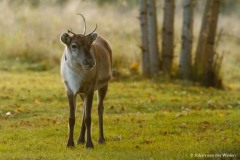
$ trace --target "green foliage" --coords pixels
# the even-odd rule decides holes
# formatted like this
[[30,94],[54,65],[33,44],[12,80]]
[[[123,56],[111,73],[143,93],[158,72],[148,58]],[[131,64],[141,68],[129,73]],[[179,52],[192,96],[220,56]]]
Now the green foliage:
[[[92,119],[93,123],[92,126],[93,142],[95,145],[95,150],[85,150],[81,144],[71,149],[65,147],[67,139],[68,104],[63,85],[60,78],[59,71],[55,70],[46,72],[35,72],[23,70],[15,70],[5,71],[1,69],[0,84],[0,128],[1,132],[0,137],[0,159],[101,159],[130,159],[192,159],[191,154],[221,154],[225,152],[235,154],[239,156],[240,106],[239,91],[220,91],[212,88],[208,89],[195,86],[187,87],[182,87],[178,81],[167,81],[163,79],[159,79],[155,82],[150,80],[140,79],[135,79],[123,81],[112,81],[109,87],[109,91],[106,98],[104,120],[107,145],[97,145],[98,131],[97,102],[95,94],[93,106]],[[82,103],[78,97],[77,110],[77,116],[75,134],[76,141],[80,129],[82,110]]]
[[238,9],[240,6],[240,2],[235,0],[222,0],[221,3],[222,3],[221,6],[221,13],[225,14],[229,14],[234,13],[240,15],[239,9]]

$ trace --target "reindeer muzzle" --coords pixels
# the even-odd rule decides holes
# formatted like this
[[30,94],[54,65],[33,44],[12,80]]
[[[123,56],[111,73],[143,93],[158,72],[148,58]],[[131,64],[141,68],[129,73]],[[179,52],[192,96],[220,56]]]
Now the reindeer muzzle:
[[83,67],[85,70],[89,70],[93,68],[96,64],[94,59],[90,58],[86,59],[83,61]]

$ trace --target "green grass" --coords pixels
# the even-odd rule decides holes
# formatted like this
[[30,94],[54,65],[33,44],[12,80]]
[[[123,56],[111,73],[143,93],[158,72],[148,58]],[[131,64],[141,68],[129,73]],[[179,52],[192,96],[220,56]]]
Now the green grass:
[[[240,111],[239,54],[239,39],[234,35],[239,35],[239,27],[234,27],[231,31],[227,30],[228,26],[236,26],[238,17],[235,12],[231,15],[221,15],[219,22],[219,28],[224,28],[224,33],[217,50],[220,53],[226,53],[222,68],[223,80],[227,87],[227,91],[203,88],[180,81],[163,79],[150,80],[137,77],[115,80],[111,82],[105,102],[104,128],[107,141],[106,145],[97,145],[98,133],[97,110],[95,96],[92,116],[93,120],[92,131],[95,150],[87,150],[81,145],[71,149],[66,148],[68,124],[68,104],[58,68],[61,55],[64,47],[59,41],[59,36],[68,29],[72,28],[74,32],[82,32],[82,19],[75,14],[79,12],[85,15],[87,22],[87,31],[89,32],[98,24],[98,33],[107,38],[111,45],[114,54],[113,67],[117,72],[122,71],[124,77],[133,62],[141,62],[140,37],[140,28],[138,17],[138,7],[106,5],[100,6],[93,2],[75,0],[63,5],[55,5],[53,1],[40,3],[38,7],[29,5],[27,1],[21,5],[12,4],[7,1],[0,1],[0,8],[2,12],[0,28],[1,57],[0,64],[0,160],[23,159],[53,159],[94,159],[98,160],[119,159],[140,160],[157,159],[193,159],[190,155],[206,154],[210,156],[214,154],[231,153],[240,156]],[[180,51],[182,18],[178,16],[176,20],[175,48],[174,65],[177,66]],[[82,113],[82,104],[79,97],[77,107],[77,120],[75,132],[75,142],[79,133]],[[198,13],[194,20],[194,48],[195,48],[202,18],[202,14]],[[161,51],[162,2],[158,2],[158,14],[159,46]],[[182,11],[178,9],[176,15],[182,15]],[[10,116],[5,115],[10,112]]]
[[[45,72],[36,72],[25,70],[13,70],[5,71],[2,68],[0,79],[0,133],[0,159],[45,159],[94,159],[98,160],[113,159],[127,159],[131,160],[138,159],[192,159],[190,154],[214,154],[231,153],[240,156],[240,102],[239,91],[224,91],[213,89],[208,89],[195,86],[181,86],[182,81],[151,80],[136,78],[125,80],[111,81],[105,104],[104,124],[105,136],[107,141],[106,145],[101,145],[97,144],[98,134],[98,128],[96,99],[95,95],[92,117],[93,118],[92,129],[93,142],[95,146],[94,150],[86,150],[82,144],[71,149],[66,147],[68,124],[68,107],[64,89],[58,69]],[[75,133],[75,142],[80,130],[82,110],[82,104],[79,97],[77,107],[77,117]],[[11,116],[6,115],[7,112],[11,112]]]

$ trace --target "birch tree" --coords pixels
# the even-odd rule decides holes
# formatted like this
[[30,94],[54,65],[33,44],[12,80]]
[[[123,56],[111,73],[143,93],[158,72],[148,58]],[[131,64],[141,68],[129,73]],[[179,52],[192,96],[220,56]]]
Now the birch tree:
[[189,79],[191,74],[192,68],[192,50],[193,32],[193,16],[194,0],[184,0],[183,3],[183,8],[184,8],[183,13],[183,17],[182,36],[182,46],[180,58],[179,67],[179,77],[185,79]]
[[220,4],[220,0],[209,0],[207,1],[206,2],[205,11],[202,22],[201,30],[198,43],[195,60],[194,69],[195,76],[196,80],[200,81],[203,85],[208,86],[216,86],[216,82],[217,84],[219,80],[217,74],[216,76],[216,72],[213,67],[216,62],[214,60],[215,53],[214,49],[215,39],[217,29],[217,25],[219,12]]
[[174,42],[174,18],[175,4],[175,0],[165,0],[164,3],[164,11],[163,26],[162,45],[162,69],[164,73],[169,74],[170,74],[172,67],[173,56]]
[[207,40],[206,53],[206,61],[205,59],[206,67],[204,76],[204,80],[203,82],[205,86],[215,86],[220,84],[217,84],[219,80],[217,79],[219,78],[213,66],[214,66],[216,62],[213,60],[215,60],[214,57],[216,53],[214,49],[215,44],[215,40],[217,28],[218,19],[220,6],[220,0],[212,0],[211,13],[211,19],[209,25],[209,31]]
[[204,61],[204,59],[206,59],[204,52],[206,51],[206,46],[209,27],[210,19],[211,17],[210,12],[212,0],[207,0],[205,5],[204,14],[203,16],[201,28],[199,36],[197,48],[195,56],[194,67],[194,78],[195,80],[199,80],[203,75],[205,66]]
[[147,4],[146,0],[140,0],[140,19],[141,35],[141,39],[142,43],[141,47],[142,51],[142,71],[144,76],[149,77],[150,77],[151,74],[150,69],[150,62],[149,58],[150,58],[149,54],[148,39],[148,27],[147,10]]
[[158,41],[157,23],[156,12],[156,1],[154,0],[147,0],[147,7],[148,17],[147,15],[148,23],[148,38],[149,46],[148,44],[149,49],[150,71],[151,77],[156,75],[159,71],[159,58]]

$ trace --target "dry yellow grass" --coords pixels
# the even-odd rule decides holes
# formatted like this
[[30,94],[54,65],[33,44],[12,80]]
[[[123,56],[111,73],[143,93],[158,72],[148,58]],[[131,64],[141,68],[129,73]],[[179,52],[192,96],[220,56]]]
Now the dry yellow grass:
[[[74,32],[81,33],[83,28],[82,19],[76,13],[81,13],[85,15],[87,22],[87,31],[89,32],[94,29],[96,22],[98,26],[97,32],[108,39],[113,49],[114,61],[114,68],[119,69],[125,68],[129,69],[132,63],[141,61],[141,51],[139,47],[140,43],[140,27],[138,19],[138,6],[129,7],[125,3],[120,5],[107,5],[99,6],[92,1],[85,1],[73,0],[63,5],[57,5],[53,3],[55,1],[40,1],[39,7],[32,7],[26,0],[24,4],[19,5],[13,4],[9,5],[10,1],[2,0],[0,3],[1,16],[0,14],[0,42],[1,46],[0,51],[2,57],[13,60],[23,60],[23,62],[45,65],[48,69],[58,65],[63,49],[58,37],[70,27]],[[224,81],[231,82],[231,86],[235,88],[240,87],[238,83],[240,78],[239,71],[240,66],[239,62],[240,58],[239,49],[240,51],[239,38],[240,28],[237,19],[239,19],[238,15],[233,13],[230,15],[220,15],[218,29],[223,28],[223,35],[217,49],[219,53],[225,53],[225,57],[222,70]],[[175,28],[175,64],[177,67],[181,46],[182,11],[181,1],[177,1],[176,7]],[[202,16],[200,12],[196,12],[194,22],[194,54],[198,38],[199,28],[200,30]],[[158,2],[158,17],[159,39],[159,48],[161,52],[161,30],[163,14],[163,2]],[[16,3],[16,1],[11,1]]]

